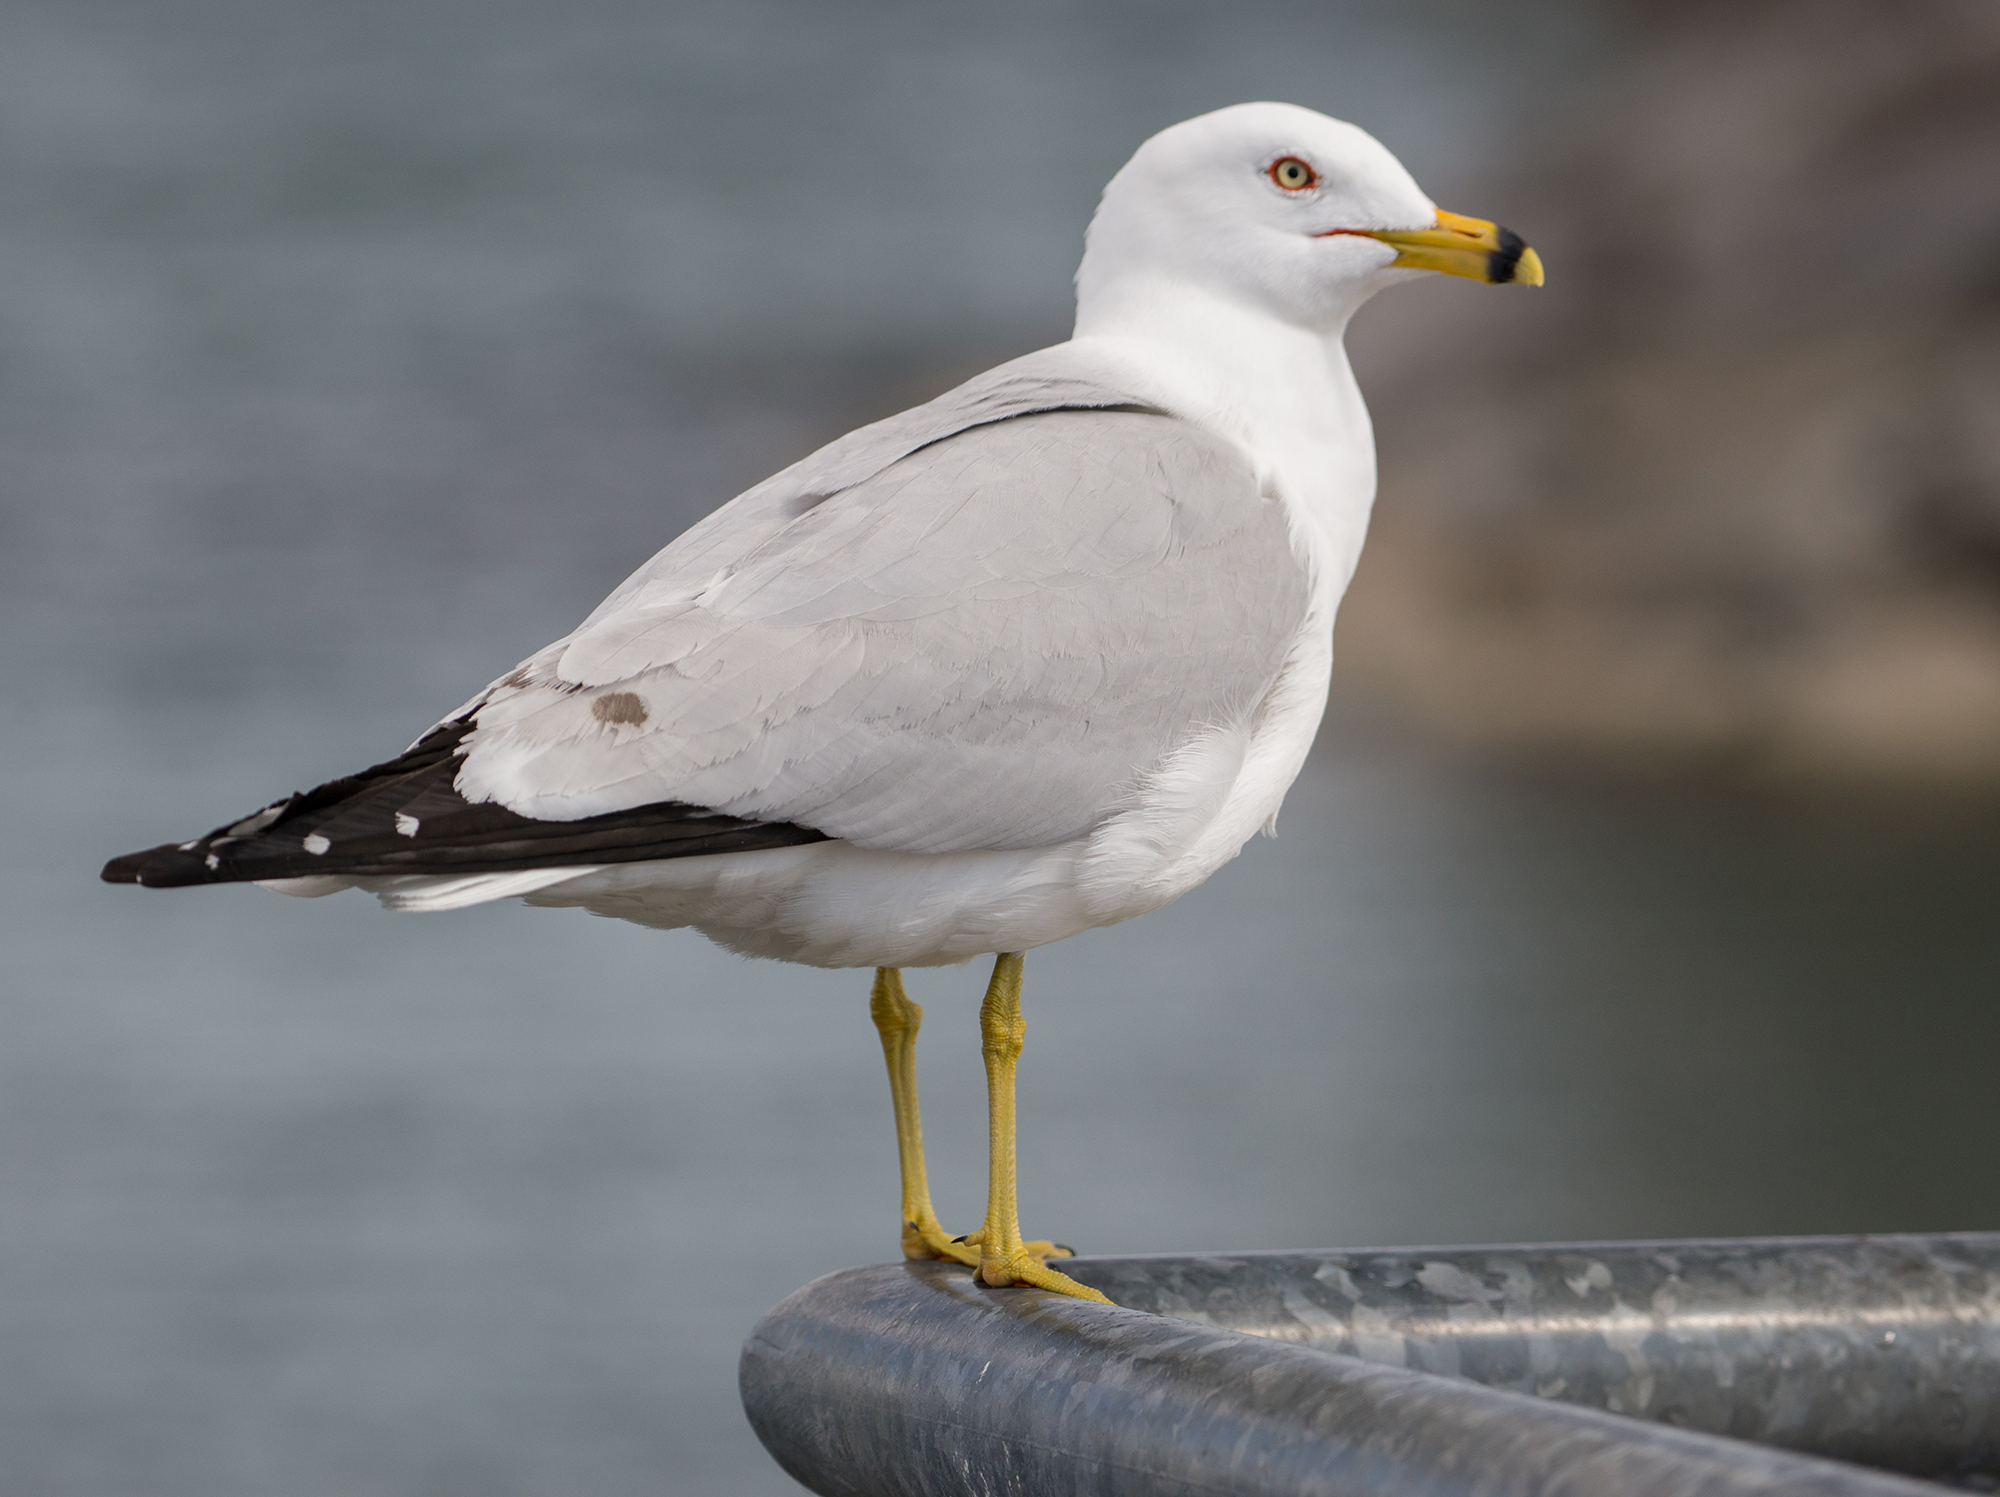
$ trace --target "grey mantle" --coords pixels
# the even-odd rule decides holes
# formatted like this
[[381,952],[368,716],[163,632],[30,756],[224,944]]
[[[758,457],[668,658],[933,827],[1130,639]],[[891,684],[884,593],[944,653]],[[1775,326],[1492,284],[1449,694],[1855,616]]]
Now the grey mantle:
[[837,1273],[798,1292],[760,1321],[742,1352],[744,1406],[761,1439],[790,1474],[826,1497],[948,1497],[952,1494],[1491,1494],[1639,1497],[1752,1493],[1875,1494],[1937,1492],[1911,1475],[1992,1491],[2000,1471],[2000,1234],[1944,1235],[1075,1259],[1064,1268],[1117,1301],[1116,1310],[1027,1290],[987,1290],[954,1264],[898,1264]]

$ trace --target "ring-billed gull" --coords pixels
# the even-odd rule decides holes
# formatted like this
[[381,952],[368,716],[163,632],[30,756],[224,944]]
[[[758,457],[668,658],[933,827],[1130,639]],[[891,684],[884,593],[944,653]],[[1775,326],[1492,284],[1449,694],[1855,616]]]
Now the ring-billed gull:
[[[1273,821],[1314,737],[1327,695],[1335,610],[1356,565],[1375,488],[1373,433],[1341,344],[1350,315],[1380,288],[1428,271],[1539,285],[1538,258],[1507,230],[1437,210],[1393,156],[1361,129],[1291,105],[1224,108],[1152,136],[1105,188],[1078,271],[1075,335],[831,444],[728,503],[657,553],[572,632],[479,692],[396,758],[276,803],[203,837],[112,860],[104,878],[158,887],[248,881],[301,896],[360,886],[399,911],[442,910],[505,897],[583,908],[662,928],[692,926],[736,951],[828,967],[877,967],[871,1004],[889,1068],[902,1174],[904,1252],[973,1263],[984,1280],[1103,1298],[1046,1265],[1061,1249],[1021,1240],[1015,1209],[1014,1065],[1022,1047],[1022,952],[1158,908],[1198,885]],[[937,1222],[926,1183],[912,1050],[922,1010],[905,995],[899,968],[961,962],[996,955],[979,1022],[989,1082],[990,1180],[985,1225],[956,1239]]]

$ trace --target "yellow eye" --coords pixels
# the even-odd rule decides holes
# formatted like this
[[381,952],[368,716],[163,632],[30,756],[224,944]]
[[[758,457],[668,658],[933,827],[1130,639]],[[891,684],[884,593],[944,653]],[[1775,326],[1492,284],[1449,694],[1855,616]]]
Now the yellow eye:
[[1317,177],[1312,168],[1300,158],[1287,156],[1276,161],[1269,167],[1269,175],[1276,185],[1287,191],[1298,192],[1316,185]]

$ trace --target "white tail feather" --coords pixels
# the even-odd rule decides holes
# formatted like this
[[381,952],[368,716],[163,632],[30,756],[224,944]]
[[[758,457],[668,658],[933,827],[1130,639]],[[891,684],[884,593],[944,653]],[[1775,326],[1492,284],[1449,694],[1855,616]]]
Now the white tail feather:
[[376,894],[384,908],[397,912],[426,913],[461,908],[500,899],[523,896],[598,870],[595,866],[570,866],[492,873],[457,875],[405,875],[359,879],[354,882]]

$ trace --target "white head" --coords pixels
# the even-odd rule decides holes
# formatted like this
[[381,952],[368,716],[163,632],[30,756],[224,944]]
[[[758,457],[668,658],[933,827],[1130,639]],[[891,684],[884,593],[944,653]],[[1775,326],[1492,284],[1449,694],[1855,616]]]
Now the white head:
[[1382,287],[1427,270],[1540,284],[1540,264],[1515,236],[1490,224],[1439,212],[1395,158],[1365,131],[1292,104],[1252,103],[1226,108],[1170,127],[1147,140],[1107,186],[1086,237],[1086,251],[1077,274],[1079,336],[1140,317],[1163,294],[1191,291],[1258,310],[1296,328],[1336,336],[1357,306]]

